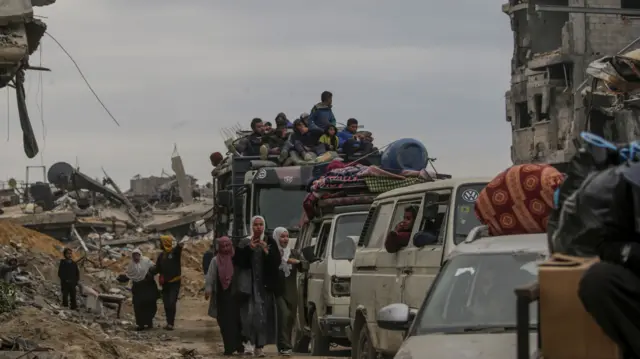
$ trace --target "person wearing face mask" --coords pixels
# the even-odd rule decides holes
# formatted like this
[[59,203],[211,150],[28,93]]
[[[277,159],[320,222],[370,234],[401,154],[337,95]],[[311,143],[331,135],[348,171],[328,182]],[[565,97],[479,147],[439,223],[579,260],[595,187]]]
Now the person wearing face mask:
[[179,242],[175,248],[173,246],[173,237],[169,235],[161,235],[160,239],[162,250],[156,262],[156,267],[157,271],[160,276],[159,280],[162,287],[162,294],[167,324],[164,329],[169,330],[173,330],[175,323],[175,319],[177,307],[177,303],[181,284],[181,256],[184,242]]
[[155,271],[154,263],[147,257],[142,255],[141,251],[137,248],[132,251],[132,258],[127,268],[126,277],[132,281],[132,300],[136,324],[136,330],[140,331],[153,328],[153,318],[155,317],[157,310],[158,289],[154,279]]
[[235,251],[232,242],[228,237],[224,236],[217,240],[218,246],[218,251],[215,257],[210,262],[206,277],[205,290],[205,299],[209,300],[209,306],[208,313],[211,317],[216,319],[221,332],[224,346],[224,351],[223,355],[230,356],[236,351],[243,353],[244,349],[242,345],[242,340],[240,336],[240,316],[237,301],[233,259]]
[[278,245],[273,239],[265,235],[265,219],[260,216],[254,216],[250,222],[250,236],[240,241],[235,254],[236,262],[240,271],[238,281],[238,292],[241,297],[240,306],[240,313],[242,333],[247,342],[245,346],[245,351],[250,352],[259,357],[265,357],[263,349],[266,344],[275,344],[276,322],[275,313],[274,292],[277,288],[278,273],[281,262],[281,257]]
[[58,275],[61,284],[62,302],[63,307],[68,307],[73,310],[77,309],[76,291],[76,287],[80,279],[80,272],[77,263],[72,258],[72,250],[69,248],[65,248],[63,252],[64,258],[59,261]]
[[273,239],[278,245],[281,257],[278,276],[278,283],[274,292],[276,300],[278,330],[277,345],[280,355],[289,356],[292,352],[291,336],[297,308],[297,291],[296,274],[301,262],[299,253],[289,247],[289,234],[286,228],[282,227],[276,227],[273,232]]

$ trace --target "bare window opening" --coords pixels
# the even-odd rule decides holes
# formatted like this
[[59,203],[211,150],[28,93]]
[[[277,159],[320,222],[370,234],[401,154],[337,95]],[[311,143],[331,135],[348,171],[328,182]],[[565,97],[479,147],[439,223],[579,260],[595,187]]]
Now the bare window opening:
[[573,63],[560,63],[547,67],[547,73],[548,79],[553,80],[561,80],[565,81],[565,87],[572,87],[573,69]]
[[547,116],[547,114],[542,111],[542,104],[543,96],[540,94],[536,94],[538,95],[534,95],[535,114],[538,121],[542,121],[546,120]]
[[640,1],[636,0],[621,0],[621,8],[624,9],[640,9]]
[[532,126],[531,116],[528,110],[527,102],[517,102],[515,106],[517,121],[517,128],[519,129],[528,128]]
[[515,51],[514,55],[515,67],[520,67],[526,64],[528,52],[529,52],[529,32],[528,26],[527,15],[526,11],[516,11],[513,18],[515,33]]
[[592,110],[589,114],[589,126],[588,131],[594,134],[604,138],[609,138],[611,134],[606,130],[610,127],[610,123],[614,123],[615,118],[607,115],[601,112],[596,110]]
[[[532,37],[531,47],[534,54],[545,53],[559,49],[562,45],[562,30],[564,26],[569,20],[569,13],[555,12],[538,12],[536,16],[530,16],[530,22]],[[569,6],[568,0],[538,0],[536,4],[542,5]]]

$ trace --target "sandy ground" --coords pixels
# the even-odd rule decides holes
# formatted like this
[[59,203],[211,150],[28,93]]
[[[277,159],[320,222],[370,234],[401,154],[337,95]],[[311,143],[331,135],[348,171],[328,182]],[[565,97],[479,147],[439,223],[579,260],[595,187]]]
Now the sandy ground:
[[[220,332],[214,319],[208,317],[207,312],[208,303],[203,298],[187,298],[179,300],[176,322],[176,329],[170,334],[174,338],[169,345],[177,350],[181,348],[194,349],[200,354],[206,357],[220,357],[223,350]],[[270,357],[278,357],[277,348],[273,345],[265,347],[265,353]],[[336,354],[330,357],[345,357],[350,356],[350,351],[340,348],[332,352]],[[309,358],[309,355],[299,354],[290,358],[300,357]],[[154,331],[164,331],[161,329],[154,329]],[[164,311],[160,308],[159,312]]]

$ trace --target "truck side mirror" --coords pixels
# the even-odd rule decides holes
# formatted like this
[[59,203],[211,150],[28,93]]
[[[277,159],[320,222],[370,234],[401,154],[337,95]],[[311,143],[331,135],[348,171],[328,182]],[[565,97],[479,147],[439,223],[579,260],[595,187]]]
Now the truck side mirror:
[[232,207],[233,205],[233,196],[232,191],[228,190],[222,190],[217,193],[216,200],[216,204],[220,206],[227,207]]
[[307,262],[312,263],[318,261],[318,258],[315,257],[315,246],[309,246],[302,249],[302,255]]

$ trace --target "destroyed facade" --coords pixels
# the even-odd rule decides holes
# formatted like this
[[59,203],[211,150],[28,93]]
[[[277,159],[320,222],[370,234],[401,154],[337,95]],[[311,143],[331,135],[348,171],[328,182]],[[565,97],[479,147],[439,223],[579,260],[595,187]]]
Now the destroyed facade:
[[[610,55],[614,55],[640,36],[640,19],[612,14],[603,14],[536,11],[535,5],[543,5],[623,9],[640,9],[640,0],[531,0],[527,1],[511,0],[501,8],[510,17],[514,41],[514,48],[511,69],[510,90],[506,92],[506,119],[512,126],[511,158],[514,164],[533,162],[566,163],[575,151],[573,141],[585,128],[586,118],[584,90],[590,87],[590,81],[585,72],[588,65],[594,60]],[[639,137],[638,114],[633,110],[625,109],[608,114],[595,110],[590,111],[590,131],[612,141],[625,142]],[[636,44],[625,51],[634,50],[640,46]]]

